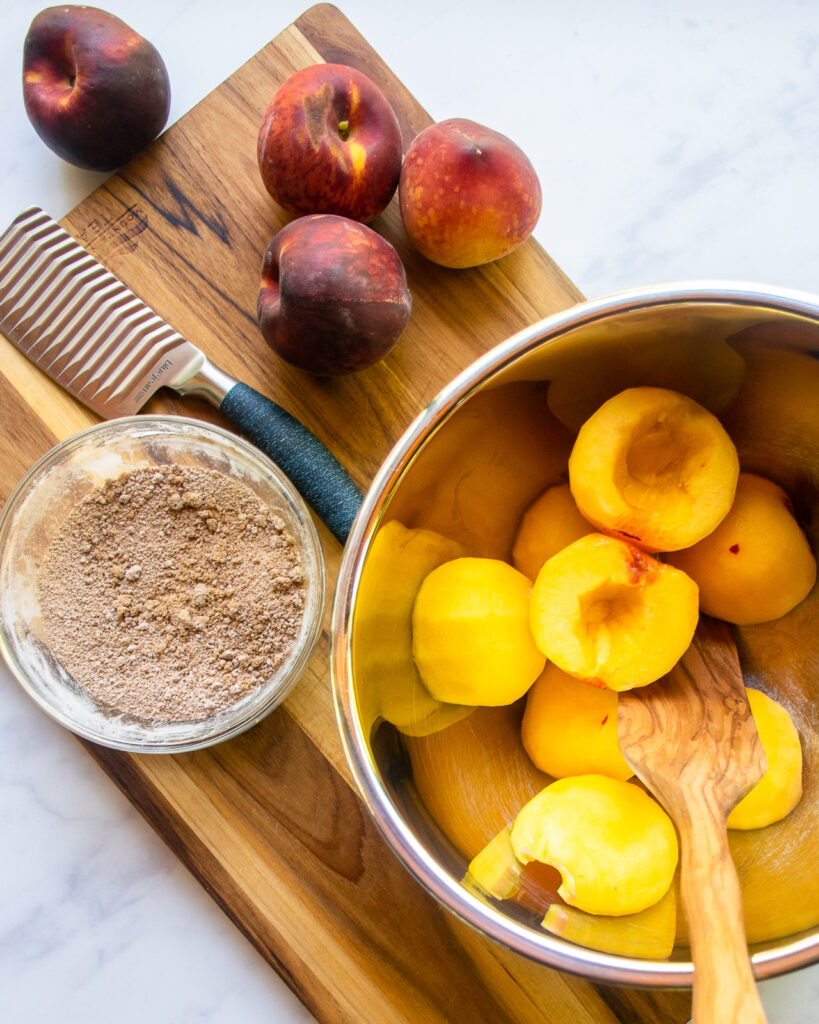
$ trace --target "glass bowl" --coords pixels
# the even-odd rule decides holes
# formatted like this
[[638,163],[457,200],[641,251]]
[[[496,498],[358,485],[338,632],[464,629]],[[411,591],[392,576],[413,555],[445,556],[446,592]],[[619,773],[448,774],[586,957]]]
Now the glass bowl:
[[[241,438],[215,426],[183,417],[140,415],[100,423],[80,432],[52,449],[29,470],[8,500],[0,517],[0,649],[13,674],[30,697],[59,723],[85,739],[109,747],[140,753],[183,752],[208,746],[238,735],[257,723],[283,701],[297,681],[313,651],[321,629],[324,606],[325,577],[322,550],[310,514],[289,480],[271,460]],[[213,470],[245,485],[270,510],[280,517],[300,557],[304,583],[303,616],[293,645],[269,677],[235,703],[195,721],[167,721],[140,719],[97,700],[67,672],[46,641],[37,581],[39,568],[55,536],[77,503],[126,471],[177,464]]]

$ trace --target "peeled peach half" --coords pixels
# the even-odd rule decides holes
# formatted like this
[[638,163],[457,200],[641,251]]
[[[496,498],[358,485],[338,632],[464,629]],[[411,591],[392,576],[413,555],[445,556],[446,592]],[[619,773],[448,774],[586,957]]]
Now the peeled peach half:
[[506,825],[470,862],[463,883],[466,887],[499,899],[505,899],[515,896],[520,890],[524,865],[515,855],[511,842],[511,828]]
[[594,531],[594,527],[580,514],[568,484],[551,486],[532,503],[523,515],[513,544],[512,559],[514,566],[530,578],[535,579],[539,570],[545,561],[578,538]]
[[631,778],[633,773],[620,752],[617,739],[618,695],[613,690],[592,686],[565,673],[550,661],[528,693],[521,731],[524,749],[537,767],[555,778],[587,774],[600,774],[623,780]]
[[417,735],[443,728],[473,710],[437,701],[424,689],[412,660],[412,611],[414,599],[423,580],[433,568],[464,553],[460,545],[434,531],[408,528],[396,520],[384,524],[375,536],[362,572],[353,628],[353,660],[362,700],[362,718],[368,729],[379,717],[391,723],[402,733]]
[[557,867],[563,879],[559,894],[567,903],[591,914],[621,915],[638,913],[658,902],[668,890],[673,880],[678,858],[678,847],[675,829],[669,817],[656,801],[637,785],[599,775],[585,775],[559,780],[546,787],[521,809],[512,828],[511,843],[517,858],[525,863],[535,859]]
[[604,532],[626,539],[648,551],[671,551],[690,546],[712,531],[728,512],[733,501],[739,470],[736,448],[717,418],[687,396],[660,387],[629,388],[605,402],[581,427],[569,458],[570,488],[582,515]]
[[730,829],[747,830],[765,827],[786,817],[799,802],[802,792],[802,752],[798,733],[788,711],[774,700],[756,689],[746,688],[749,704],[768,763],[767,771],[761,780],[730,812],[727,824]]
[[648,684],[667,674],[691,643],[698,618],[698,592],[696,584],[684,573],[653,558],[632,544],[596,532],[581,538],[548,560],[538,574],[530,599],[531,632],[540,651],[565,672],[577,678],[619,691]]
[[674,886],[670,886],[667,892],[657,903],[638,913],[616,917],[588,914],[574,907],[551,904],[541,924],[547,931],[583,946],[618,955],[650,959],[667,959],[674,948],[677,913],[677,899]]
[[513,703],[525,693],[543,669],[546,660],[536,646],[529,625],[529,596],[532,581],[510,565],[497,559],[466,557],[454,559],[432,570],[420,586],[413,608],[413,655],[423,683],[432,696],[444,702],[468,705],[498,706]]
[[777,484],[751,473],[740,473],[732,509],[713,532],[690,548],[668,554],[667,560],[691,576],[699,584],[701,609],[706,613],[733,623],[745,625],[777,619],[789,612],[807,596],[816,581],[816,561],[806,538],[795,518],[788,496]]

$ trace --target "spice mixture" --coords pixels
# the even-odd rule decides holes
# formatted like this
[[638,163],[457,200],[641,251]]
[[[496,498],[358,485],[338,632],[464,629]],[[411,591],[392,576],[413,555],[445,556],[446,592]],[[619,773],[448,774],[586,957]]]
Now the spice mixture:
[[142,720],[172,722],[201,720],[236,703],[266,681],[287,655],[300,631],[305,592],[300,556],[282,518],[268,510],[250,488],[217,471],[179,466],[131,470],[76,505],[50,546],[38,575],[39,595],[48,642],[60,662],[97,701]]

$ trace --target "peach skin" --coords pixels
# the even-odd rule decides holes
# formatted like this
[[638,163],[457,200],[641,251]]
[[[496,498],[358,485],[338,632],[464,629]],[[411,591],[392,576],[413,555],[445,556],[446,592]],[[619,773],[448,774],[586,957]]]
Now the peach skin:
[[165,63],[154,46],[114,15],[89,6],[67,5],[43,9],[32,21],[23,46],[23,93],[26,112],[35,130],[46,145],[67,162],[86,169],[109,171],[122,166],[149,144],[165,126],[170,106],[170,83]]
[[468,268],[496,260],[518,247],[529,237],[539,218],[542,201],[541,188],[535,171],[525,154],[506,136],[467,119],[452,119],[428,126],[418,134],[407,151],[400,174],[399,199],[403,222],[412,243],[429,260],[449,268]]
[[410,317],[412,302],[403,265],[391,243],[371,229],[351,219],[329,214],[319,214],[292,220],[274,236],[264,253],[257,312],[261,333],[273,350],[286,361],[318,376],[336,376],[363,370],[386,356],[395,345]]
[[377,85],[362,72],[342,64],[317,64],[297,71],[278,89],[268,104],[258,135],[257,156],[262,179],[270,195],[290,214],[332,213],[369,223],[387,206],[398,185],[402,156],[402,137],[395,112]]

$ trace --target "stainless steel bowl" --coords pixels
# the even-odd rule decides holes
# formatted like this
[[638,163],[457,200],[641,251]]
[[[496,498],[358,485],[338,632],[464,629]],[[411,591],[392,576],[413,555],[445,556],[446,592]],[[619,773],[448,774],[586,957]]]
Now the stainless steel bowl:
[[[413,573],[407,570],[407,537],[442,536],[476,554],[507,557],[521,510],[544,487],[561,478],[574,430],[599,403],[626,386],[649,383],[684,391],[722,416],[737,444],[743,467],[777,479],[789,492],[809,530],[815,551],[819,542],[819,361],[819,297],[750,284],[695,282],[636,290],[579,305],[523,330],[467,368],[415,420],[387,459],[366,497],[344,552],[333,610],[331,658],[336,707],[345,749],[360,793],[390,846],[420,883],[454,913],[500,943],[543,964],[603,981],[642,986],[688,987],[694,972],[686,945],[678,944],[670,960],[646,960],[597,952],[549,935],[519,906],[480,899],[460,884],[468,859],[459,836],[436,820],[420,796],[407,751],[419,734],[442,728],[459,717],[456,710],[433,706],[418,684],[408,645]],[[815,590],[797,611],[772,626],[740,629],[738,639],[746,677],[784,701],[797,719],[805,755],[804,800],[786,822],[757,833],[733,834],[733,851],[746,892],[749,926],[785,905],[775,926],[753,925],[752,958],[757,978],[774,976],[819,960],[819,885],[814,867],[819,849],[819,685]],[[391,542],[384,528],[397,521],[412,532]],[[426,556],[418,555],[416,578]]]

